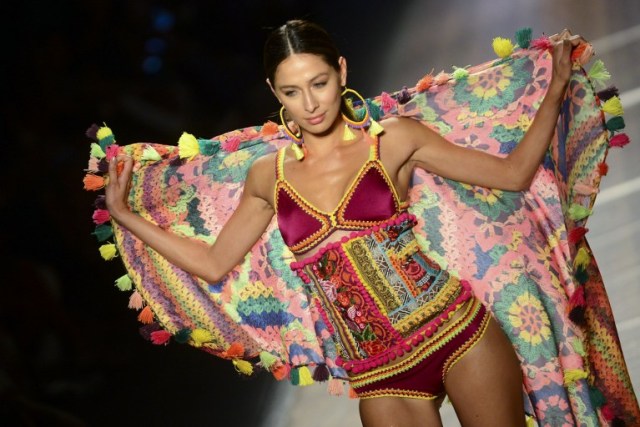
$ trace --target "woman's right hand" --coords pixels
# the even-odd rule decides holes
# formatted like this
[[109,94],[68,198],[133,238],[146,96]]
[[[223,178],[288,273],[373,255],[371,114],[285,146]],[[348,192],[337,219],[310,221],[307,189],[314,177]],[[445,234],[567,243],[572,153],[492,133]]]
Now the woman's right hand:
[[109,163],[108,178],[108,182],[105,189],[106,205],[111,217],[116,221],[129,211],[127,199],[129,194],[133,164],[133,160],[130,156],[121,154],[114,158]]

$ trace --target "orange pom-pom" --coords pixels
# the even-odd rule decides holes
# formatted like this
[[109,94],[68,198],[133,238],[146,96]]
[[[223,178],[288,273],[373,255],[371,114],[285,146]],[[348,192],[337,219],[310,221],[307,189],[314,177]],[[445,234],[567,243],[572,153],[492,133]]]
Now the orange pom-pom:
[[235,358],[244,356],[244,352],[245,350],[243,345],[237,342],[233,342],[229,347],[223,354],[226,357],[231,358]]
[[268,121],[263,124],[260,134],[261,133],[262,136],[268,136],[276,134],[279,131],[278,126],[275,122],[271,121]]
[[279,381],[283,380],[284,378],[288,377],[289,373],[290,370],[288,366],[284,364],[278,364],[277,366],[273,367],[272,366],[271,372],[275,379]]
[[349,385],[349,390],[348,395],[350,399],[357,399],[359,398],[357,394],[354,389],[350,386]]
[[104,187],[105,181],[103,177],[97,175],[91,174],[87,174],[83,180],[84,185],[84,189],[90,191],[96,191]]
[[150,307],[148,306],[147,306],[139,313],[138,318],[139,321],[144,324],[149,324],[153,323],[154,317],[153,313]]
[[420,79],[416,85],[416,91],[421,92],[423,92],[427,90],[433,85],[434,79],[433,75],[431,74],[427,74],[421,79]]

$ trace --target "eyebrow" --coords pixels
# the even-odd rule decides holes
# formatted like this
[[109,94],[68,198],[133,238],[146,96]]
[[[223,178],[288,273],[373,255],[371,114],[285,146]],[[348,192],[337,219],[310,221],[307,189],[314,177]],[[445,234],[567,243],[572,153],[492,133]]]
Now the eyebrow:
[[[323,72],[318,74],[309,80],[309,82],[312,82],[316,80],[321,77],[325,77],[330,75],[329,74],[328,72]],[[295,85],[281,85],[283,86],[278,86],[278,89],[283,90],[283,89],[292,88],[297,88],[297,86]]]

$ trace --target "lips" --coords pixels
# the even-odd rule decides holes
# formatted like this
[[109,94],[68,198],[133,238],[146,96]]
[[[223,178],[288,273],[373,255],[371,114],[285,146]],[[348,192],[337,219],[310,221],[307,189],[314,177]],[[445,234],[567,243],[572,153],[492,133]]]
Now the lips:
[[316,125],[320,123],[324,120],[324,114],[321,115],[307,119],[306,119],[308,123],[309,123],[312,125]]

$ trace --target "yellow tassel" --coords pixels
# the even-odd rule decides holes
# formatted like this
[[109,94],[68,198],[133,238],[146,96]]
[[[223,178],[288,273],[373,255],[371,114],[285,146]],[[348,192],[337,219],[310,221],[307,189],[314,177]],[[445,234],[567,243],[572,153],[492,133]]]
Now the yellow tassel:
[[210,342],[214,340],[212,333],[206,330],[202,329],[195,329],[191,331],[190,337],[193,341],[193,345],[196,347],[201,347],[205,343]]
[[588,252],[585,247],[581,247],[578,251],[574,260],[574,268],[582,268],[584,269],[589,265],[590,261],[590,257]]
[[253,367],[250,362],[240,359],[233,359],[232,362],[236,370],[241,373],[245,375],[252,375],[253,373]]
[[200,153],[199,145],[197,139],[193,135],[186,132],[183,132],[178,142],[179,156],[181,158],[187,158],[190,160],[194,157]]
[[344,126],[343,139],[345,141],[351,141],[356,139],[356,134],[351,130],[350,126],[349,126],[345,124]]
[[624,111],[619,97],[614,96],[603,103],[602,108],[603,111],[611,115],[618,116],[622,116],[624,113]]
[[99,251],[103,259],[107,260],[111,260],[116,257],[117,253],[117,250],[115,244],[106,244],[99,247]]
[[299,386],[306,386],[310,385],[314,383],[311,373],[308,367],[307,366],[303,366],[297,369],[299,369]]
[[153,147],[149,146],[147,146],[143,151],[141,158],[141,160],[146,161],[157,161],[161,160],[161,156],[160,155]]
[[299,161],[303,160],[305,156],[304,152],[301,146],[297,145],[299,144],[292,143],[291,146],[292,151],[293,151],[296,158]]
[[113,134],[110,128],[106,126],[103,126],[102,128],[101,126],[97,132],[96,136],[98,140],[101,140],[108,137],[113,135]]
[[510,39],[499,37],[495,37],[493,41],[492,45],[495,52],[500,58],[505,58],[511,55],[513,51],[514,47]]
[[584,379],[588,377],[588,376],[587,372],[581,369],[568,369],[564,371],[564,385],[567,386],[581,379]]
[[368,132],[372,137],[374,137],[380,134],[384,131],[384,128],[376,121],[372,119],[369,127]]
[[526,427],[536,427],[537,425],[536,421],[535,420],[532,416],[528,415],[526,415]]
[[95,143],[91,143],[91,148],[90,155],[98,159],[102,159],[107,156],[106,155],[106,154],[99,144]]

